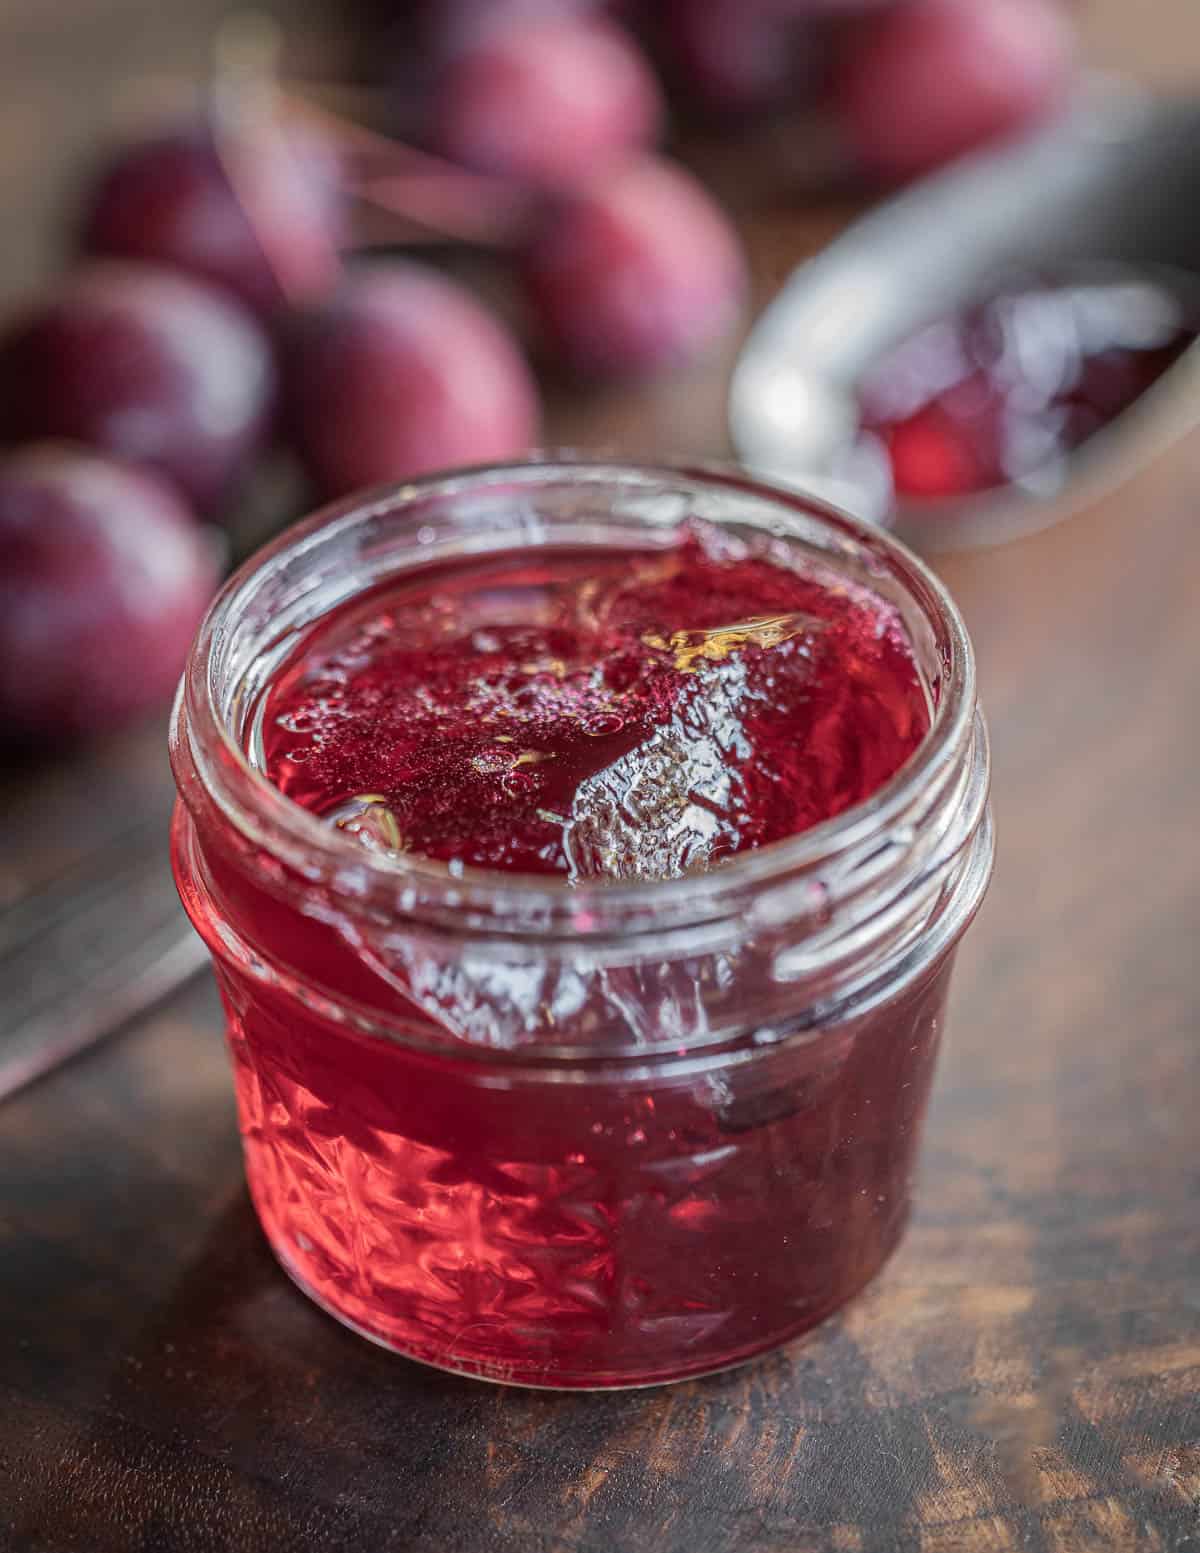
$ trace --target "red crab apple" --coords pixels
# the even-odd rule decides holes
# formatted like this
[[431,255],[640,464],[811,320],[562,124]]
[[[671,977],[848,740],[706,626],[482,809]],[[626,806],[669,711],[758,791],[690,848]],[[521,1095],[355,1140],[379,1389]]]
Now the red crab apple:
[[685,170],[657,158],[642,158],[626,164],[568,200],[534,240],[524,258],[523,271],[528,297],[548,342],[576,372],[603,374],[637,374],[682,364],[700,355],[728,331],[741,307],[746,285],[745,263],[729,219],[702,186]]
[[113,731],[169,699],[181,671],[188,647],[217,582],[217,554],[210,535],[198,524],[174,490],[152,474],[71,444],[37,443],[0,456],[0,735],[5,742],[57,743],[82,735]]
[[0,441],[9,444],[46,437],[76,440],[155,471],[175,485],[200,512],[211,513],[228,493],[264,434],[275,391],[271,346],[256,320],[236,302],[198,281],[158,266],[97,260],[71,275],[16,317],[0,336]]
[[655,138],[662,115],[662,95],[650,66],[633,39],[615,24],[595,16],[550,16],[526,19],[480,33],[479,41],[450,57],[431,104],[431,139],[441,152],[468,167],[551,188],[573,186]]
[[526,362],[508,331],[468,292],[435,271],[412,262],[388,262],[349,271],[340,289],[325,302],[300,310],[283,333],[285,417],[296,449],[316,485],[329,496],[454,465],[483,462],[523,452],[535,440],[539,417],[537,391]]
[[189,122],[121,147],[107,162],[86,193],[79,231],[79,247],[87,255],[144,260],[176,267],[231,292],[254,311],[265,315],[277,308],[285,296],[317,295],[332,284],[344,226],[338,159],[321,136],[294,127],[243,131],[222,146],[212,124]]
[[917,176],[990,140],[1018,130],[1050,114],[1065,98],[1072,74],[1073,40],[1071,25],[1058,0],[914,0],[871,16],[847,51],[835,92],[848,138],[865,166],[891,180]]

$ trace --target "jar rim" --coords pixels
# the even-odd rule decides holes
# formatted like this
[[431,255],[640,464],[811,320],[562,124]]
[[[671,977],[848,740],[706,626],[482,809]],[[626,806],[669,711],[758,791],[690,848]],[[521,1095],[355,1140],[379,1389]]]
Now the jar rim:
[[[238,834],[311,881],[319,880],[360,901],[395,899],[397,890],[457,912],[475,907],[520,929],[564,919],[573,933],[586,932],[589,910],[691,924],[727,914],[731,904],[782,880],[811,879],[815,885],[823,865],[846,854],[869,852],[905,825],[930,790],[944,790],[968,758],[976,724],[975,666],[971,644],[959,611],[937,576],[896,537],[800,490],[776,486],[725,463],[610,461],[558,452],[519,460],[480,465],[374,489],[322,507],[256,552],[229,577],[205,615],[185,668],[172,719],[172,761],[184,800],[197,779]],[[532,488],[563,477],[644,486],[684,480],[712,495],[725,491],[820,525],[856,554],[868,554],[904,588],[937,630],[943,671],[928,733],[907,761],[869,798],[799,834],[736,854],[706,872],[661,880],[569,882],[565,877],[507,873],[451,864],[421,856],[369,851],[290,800],[253,764],[223,707],[214,664],[223,637],[266,573],[358,523],[500,481]]]

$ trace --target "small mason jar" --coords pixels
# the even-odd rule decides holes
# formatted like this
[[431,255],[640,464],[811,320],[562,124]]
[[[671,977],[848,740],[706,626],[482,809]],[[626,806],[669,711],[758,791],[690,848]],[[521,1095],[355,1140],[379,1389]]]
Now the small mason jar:
[[[560,461],[465,471],[340,504],[284,535],[235,574],[213,605],[194,646],[174,713],[171,753],[180,795],[173,828],[173,859],[185,908],[212,952],[226,1013],[250,1191],[273,1252],[301,1289],[348,1326],[413,1359],[492,1380],[547,1387],[615,1387],[664,1382],[733,1365],[811,1328],[872,1278],[901,1239],[955,949],[985,890],[992,858],[987,749],[968,638],[939,581],[890,537],[795,493],[763,487],[737,473]],[[874,591],[901,611],[928,697],[932,729],[911,759],[871,799],[804,833],[673,881],[583,883],[461,869],[417,856],[371,851],[284,798],[255,767],[263,693],[302,635],[325,613],[410,568],[527,547],[663,548],[693,518],[771,543]]]

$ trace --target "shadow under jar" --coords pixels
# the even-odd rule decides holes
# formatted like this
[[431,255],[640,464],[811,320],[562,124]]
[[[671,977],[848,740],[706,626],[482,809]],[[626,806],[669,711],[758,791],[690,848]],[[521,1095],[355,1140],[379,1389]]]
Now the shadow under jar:
[[[273,1251],[298,1285],[345,1324],[411,1358],[491,1380],[561,1388],[647,1385],[719,1369],[778,1345],[825,1318],[877,1272],[902,1236],[955,948],[985,892],[992,856],[986,741],[964,626],[938,581],[892,538],[807,499],[723,472],[550,461],[464,472],[344,503],[286,534],[231,579],[200,630],[175,710],[171,752],[181,798],[172,831],[175,869],[186,910],[213,953],[227,1017],[250,1190]],[[866,800],[802,833],[675,879],[622,881],[495,873],[360,844],[283,796],[260,770],[263,697],[317,623],[385,581],[457,560],[526,552],[663,553],[695,522],[796,569],[815,569],[831,586],[864,587],[899,612],[928,703],[930,731],[897,773]]]

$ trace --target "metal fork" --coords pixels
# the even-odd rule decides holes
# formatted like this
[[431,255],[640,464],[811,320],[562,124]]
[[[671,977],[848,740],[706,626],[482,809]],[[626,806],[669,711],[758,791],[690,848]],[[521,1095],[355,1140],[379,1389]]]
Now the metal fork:
[[10,1095],[122,1025],[181,984],[204,965],[208,953],[182,911],[168,864],[166,822],[161,814],[113,838],[81,864],[0,912],[0,1098]]

